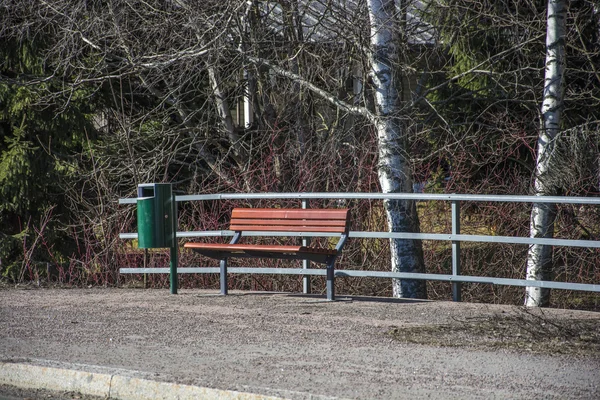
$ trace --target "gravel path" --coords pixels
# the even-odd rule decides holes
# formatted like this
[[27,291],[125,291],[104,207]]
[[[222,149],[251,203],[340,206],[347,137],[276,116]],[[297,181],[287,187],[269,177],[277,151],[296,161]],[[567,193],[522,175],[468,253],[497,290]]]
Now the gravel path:
[[[517,398],[600,399],[600,341],[594,334],[600,331],[600,313],[560,310],[528,313],[517,307],[461,303],[414,301],[354,297],[332,302],[313,296],[265,293],[235,293],[224,298],[213,291],[181,290],[179,295],[169,295],[167,290],[119,289],[2,289],[0,293],[0,359],[60,364],[86,369],[96,366],[120,369],[145,378],[299,399],[330,397],[361,399],[416,399],[425,398],[464,399]],[[524,337],[526,332],[540,333],[531,329],[534,324],[551,327],[553,338]]]

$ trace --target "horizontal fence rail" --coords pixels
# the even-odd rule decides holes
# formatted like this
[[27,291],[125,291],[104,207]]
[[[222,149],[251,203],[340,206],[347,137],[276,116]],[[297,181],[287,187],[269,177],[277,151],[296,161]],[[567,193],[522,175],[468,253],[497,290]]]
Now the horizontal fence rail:
[[[452,242],[452,274],[407,273],[383,271],[335,270],[335,277],[359,277],[424,280],[452,282],[453,287],[453,300],[460,301],[460,283],[475,283],[583,291],[600,292],[600,284],[591,284],[473,276],[460,275],[460,242],[472,242],[561,246],[571,247],[600,248],[600,240],[583,240],[460,234],[460,202],[507,202],[591,205],[600,205],[600,197],[521,196],[445,194],[405,193],[386,194],[382,193],[231,193],[226,194],[181,195],[175,196],[176,202],[234,200],[284,200],[297,199],[302,201],[302,207],[306,208],[306,200],[391,200],[442,201],[451,203],[451,216],[452,222],[450,234],[393,232],[350,231],[349,238],[372,239],[407,239],[448,241]],[[309,269],[305,262],[303,268],[265,268],[231,267],[227,272],[243,274],[273,274],[300,275],[305,277],[304,292],[310,292],[310,288],[306,280],[307,276],[316,276],[325,275],[325,270]],[[274,236],[301,237],[306,240],[312,237],[340,236],[337,234],[303,232],[245,232],[245,236]],[[221,237],[233,236],[234,232],[226,230],[211,231],[177,231],[176,238]],[[121,268],[119,272],[131,274],[169,273],[169,268]],[[219,268],[205,267],[186,267],[177,269],[178,273],[219,273]],[[137,239],[137,233],[120,233],[120,239]],[[137,198],[119,199],[119,204],[136,204]]]
[[[336,270],[335,277],[359,277],[420,280],[442,281],[466,283],[476,283],[531,287],[539,287],[553,289],[563,289],[596,292],[600,291],[600,285],[544,281],[537,281],[502,278],[439,274],[388,272],[378,271]],[[326,276],[326,270],[322,269],[280,268],[228,267],[228,273],[249,274],[301,275],[320,276]],[[119,272],[130,274],[169,274],[170,268],[122,268]],[[221,270],[217,267],[184,267],[178,269],[178,273],[183,274],[213,273],[218,274]]]
[[[429,240],[499,243],[514,244],[530,244],[551,245],[573,247],[600,248],[600,241],[560,239],[515,237],[507,236],[492,236],[480,235],[450,234],[406,233],[382,232],[354,231],[350,231],[349,238],[392,239],[406,239]],[[329,234],[325,233],[307,232],[263,232],[245,231],[243,236],[298,237],[335,237],[340,235],[333,233]],[[185,231],[177,232],[177,238],[218,237],[230,237],[234,235],[234,231],[223,230],[219,231]],[[138,239],[138,233],[123,233],[118,236],[122,239]]]
[[[242,200],[273,199],[277,200],[288,199],[297,199],[301,200],[322,199],[380,200],[391,199],[426,201],[460,201],[483,202],[512,202],[535,203],[573,204],[592,205],[600,205],[600,197],[544,196],[479,195],[459,194],[401,193],[342,193],[338,192],[326,193],[239,193],[217,194],[187,195],[176,195],[176,202],[219,200]],[[119,198],[119,204],[133,204],[137,203],[137,198]]]

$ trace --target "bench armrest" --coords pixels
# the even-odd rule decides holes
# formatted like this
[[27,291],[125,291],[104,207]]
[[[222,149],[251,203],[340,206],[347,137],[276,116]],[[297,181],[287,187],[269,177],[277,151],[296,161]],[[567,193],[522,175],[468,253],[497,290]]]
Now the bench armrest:
[[348,237],[348,235],[347,233],[343,233],[340,238],[335,248],[336,252],[339,254],[341,251]]
[[236,231],[230,243],[231,244],[237,244],[240,240],[242,236],[242,232],[240,231]]

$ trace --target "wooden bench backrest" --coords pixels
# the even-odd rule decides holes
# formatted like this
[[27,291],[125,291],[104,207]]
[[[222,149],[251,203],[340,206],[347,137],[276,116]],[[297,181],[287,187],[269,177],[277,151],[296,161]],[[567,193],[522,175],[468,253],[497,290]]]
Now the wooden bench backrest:
[[232,211],[230,230],[237,231],[273,231],[296,232],[323,232],[342,233],[347,232],[349,220],[349,209],[263,209],[237,208]]

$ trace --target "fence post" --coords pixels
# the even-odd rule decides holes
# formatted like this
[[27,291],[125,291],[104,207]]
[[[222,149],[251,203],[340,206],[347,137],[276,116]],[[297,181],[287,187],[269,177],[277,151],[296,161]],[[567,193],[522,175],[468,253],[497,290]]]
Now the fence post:
[[[304,275],[303,280],[303,294],[311,294],[311,279],[309,275]],[[310,261],[306,259],[302,261],[302,265],[303,269],[309,269],[310,265]],[[302,246],[308,246],[310,243],[310,238],[306,237],[303,237],[302,242]],[[306,199],[302,199],[301,204],[302,209],[308,209],[308,203]]]
[[[460,241],[452,240],[452,276],[456,277],[461,274],[460,257]],[[451,205],[452,235],[456,235],[460,234],[460,201],[452,200]],[[452,289],[453,301],[457,302],[461,301],[461,282],[452,282]]]
[[177,237],[178,221],[176,196],[173,192],[171,196],[172,218],[172,245],[170,249],[170,294],[178,294],[178,244]]

